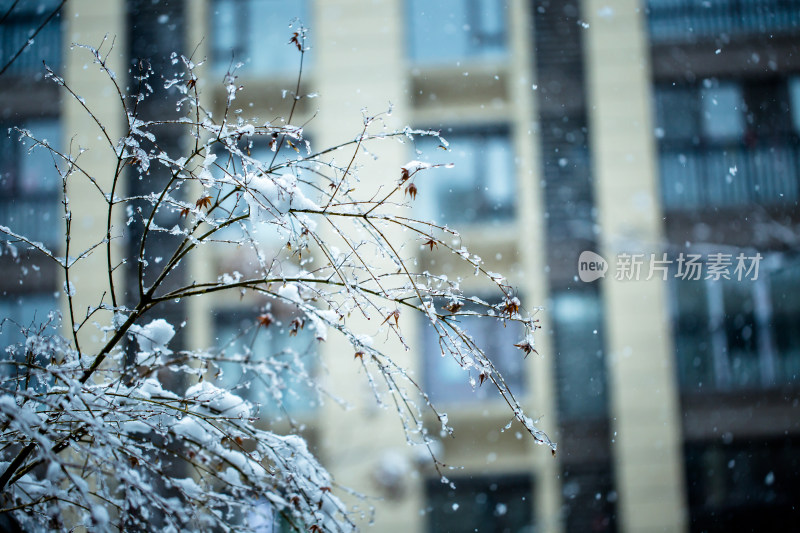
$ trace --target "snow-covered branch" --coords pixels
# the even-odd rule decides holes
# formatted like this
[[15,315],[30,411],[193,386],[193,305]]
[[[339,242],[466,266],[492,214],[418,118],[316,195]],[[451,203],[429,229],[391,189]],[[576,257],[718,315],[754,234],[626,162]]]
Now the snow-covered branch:
[[[463,368],[473,387],[493,387],[532,438],[555,451],[555,446],[530,418],[489,357],[461,323],[464,317],[517,325],[523,333],[516,344],[520,359],[533,351],[537,320],[525,309],[504,276],[485,270],[481,259],[453,241],[452,229],[413,217],[409,208],[418,193],[415,183],[430,165],[415,161],[386,171],[397,177],[387,185],[358,179],[360,154],[368,144],[388,139],[410,142],[420,136],[440,136],[436,131],[386,130],[378,115],[365,117],[362,131],[338,145],[315,150],[292,120],[298,94],[285,124],[257,123],[243,119],[231,108],[240,89],[232,72],[226,78],[226,108],[219,121],[201,105],[196,67],[188,58],[175,56],[172,63],[183,70],[166,84],[183,116],[177,119],[144,120],[137,112],[155,78],[147,68],[137,74],[138,85],[127,95],[97,49],[84,47],[119,95],[126,124],[124,137],[115,140],[91,106],[54,72],[48,73],[94,120],[116,164],[99,177],[77,163],[78,157],[50,148],[64,186],[65,258],[24,236],[24,228],[0,228],[9,246],[24,247],[55,261],[62,274],[69,311],[62,338],[55,314],[43,325],[24,328],[25,341],[5,348],[0,395],[0,485],[3,509],[29,528],[86,526],[104,528],[146,527],[158,515],[166,530],[206,529],[245,530],[256,521],[240,518],[262,513],[261,521],[283,519],[303,530],[333,531],[354,529],[350,510],[341,502],[336,484],[297,434],[279,434],[263,427],[270,410],[239,395],[242,385],[230,386],[218,377],[234,364],[260,380],[245,386],[270,388],[269,399],[280,409],[288,373],[326,395],[295,351],[285,350],[266,359],[253,357],[247,347],[219,346],[197,351],[169,349],[177,328],[160,313],[168,303],[226,291],[257,295],[264,303],[243,332],[268,330],[287,337],[311,330],[315,344],[337,334],[347,341],[377,400],[395,410],[411,443],[429,448],[434,466],[439,467],[424,420],[427,410],[450,432],[446,415],[437,411],[419,385],[380,342],[357,328],[361,316],[370,319],[406,349],[414,344],[404,332],[412,320],[424,320],[436,332],[442,352]],[[68,194],[74,180],[86,180],[103,195],[97,195],[98,211],[106,215],[102,240],[75,251]],[[495,291],[495,304],[465,292],[458,281],[417,268],[417,254],[449,253]],[[73,303],[71,269],[103,252],[105,286],[97,304],[83,316]],[[186,280],[176,273],[203,247],[215,255],[248,255],[247,270],[215,273],[213,278]],[[124,182],[146,176],[159,168],[168,178],[149,194],[124,194]],[[184,140],[182,153],[171,153],[158,142],[164,133]],[[170,254],[155,259],[147,251],[156,237],[169,244]],[[120,264],[114,261],[114,243],[129,242]],[[102,341],[82,347],[78,339],[90,331]],[[347,165],[339,166],[329,155],[347,150]],[[266,158],[254,155],[259,144],[271,148]],[[290,309],[282,320],[273,316],[272,308]],[[294,35],[302,55],[304,33]],[[128,220],[122,226],[113,223],[122,212]],[[110,317],[104,324],[96,310]]]

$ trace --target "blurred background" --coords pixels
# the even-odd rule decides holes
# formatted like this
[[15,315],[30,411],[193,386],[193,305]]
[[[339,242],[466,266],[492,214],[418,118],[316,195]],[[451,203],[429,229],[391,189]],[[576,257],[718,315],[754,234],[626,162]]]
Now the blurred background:
[[[100,45],[105,34],[116,40],[108,59],[126,86],[138,59],[149,61],[158,73],[171,69],[171,51],[206,60],[198,86],[209,110],[223,111],[223,75],[236,62],[241,116],[267,122],[288,114],[300,59],[289,40],[300,19],[310,32],[300,91],[320,96],[302,100],[292,123],[302,124],[315,149],[353,138],[360,130],[363,107],[373,114],[395,107],[388,125],[440,129],[451,150],[440,150],[434,141],[377,145],[378,162],[365,161],[361,176],[399,177],[399,166],[412,159],[455,163],[455,169],[431,169],[420,182],[415,214],[458,228],[466,245],[494,271],[508,273],[527,309],[543,306],[536,354],[523,360],[513,331],[478,323],[473,331],[542,429],[560,444],[556,457],[526,438],[491,390],[472,390],[459,366],[440,357],[435,341],[420,323],[404,325],[413,350],[399,356],[456,428],[455,438],[442,437],[438,451],[458,489],[442,483],[425,454],[406,444],[396,415],[376,407],[365,378],[343,344],[257,331],[243,341],[240,333],[265,303],[233,295],[169,309],[181,329],[173,349],[249,342],[255,354],[291,349],[352,409],[319,400],[300,383],[290,388],[281,408],[270,407],[270,391],[253,385],[246,392],[264,405],[265,424],[284,430],[293,421],[340,483],[368,495],[356,505],[376,508],[373,531],[519,532],[784,531],[800,519],[800,143],[800,0],[371,0],[68,0],[2,0],[0,4],[0,55],[3,65],[52,13],[57,13],[0,78],[0,221],[57,250],[62,240],[59,180],[52,177],[50,156],[27,148],[4,130],[20,125],[64,148],[97,144],[97,133],[77,106],[43,78],[42,59],[92,104],[114,137],[125,125],[106,79],[71,43]],[[21,285],[13,275],[0,278],[0,315],[24,324],[59,303],[55,277],[41,261]],[[246,268],[248,257],[209,252],[184,268],[185,279]],[[419,251],[421,266],[458,278],[472,292],[487,290],[446,255]],[[579,255],[592,250],[609,263],[605,277],[586,283],[579,276]],[[142,109],[144,118],[177,115],[160,82]],[[105,223],[102,211],[75,196],[73,206],[86,233]],[[150,181],[129,180],[127,194],[146,192],[159,178],[156,168]],[[739,254],[759,269],[736,275]],[[102,168],[105,156],[89,151],[86,164]],[[687,276],[684,260],[692,256],[701,273]],[[272,307],[279,321],[289,323],[291,311]],[[231,370],[224,375],[231,385],[247,378]],[[166,139],[162,147],[178,153],[181,141]],[[16,334],[6,328],[0,335],[4,347]],[[724,265],[726,275],[711,275],[713,265]],[[3,255],[0,268],[11,271],[10,257]],[[163,256],[156,243],[147,253]]]

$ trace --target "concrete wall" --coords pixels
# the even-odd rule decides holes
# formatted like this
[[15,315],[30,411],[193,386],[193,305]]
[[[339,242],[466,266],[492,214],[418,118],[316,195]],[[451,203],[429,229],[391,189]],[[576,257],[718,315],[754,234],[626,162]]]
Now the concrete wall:
[[619,499],[618,518],[621,531],[682,531],[686,529],[686,517],[678,399],[666,296],[667,283],[657,278],[647,281],[619,281],[614,279],[614,257],[620,253],[656,253],[662,251],[663,233],[655,160],[650,89],[651,82],[642,2],[634,0],[601,1],[585,0],[582,9],[587,21],[585,48],[588,77],[589,117],[596,199],[601,230],[601,253],[612,266],[603,284],[612,421],[614,468]]
[[[110,191],[116,168],[116,155],[95,120],[102,124],[113,145],[125,133],[125,115],[118,94],[107,74],[100,70],[99,65],[93,64],[94,58],[87,50],[72,49],[73,44],[87,45],[101,49],[110,69],[117,73],[117,81],[124,86],[127,82],[126,36],[124,1],[118,0],[99,3],[89,0],[78,0],[65,3],[62,20],[66,21],[63,46],[64,69],[63,76],[74,93],[84,98],[94,117],[90,116],[79,101],[62,91],[62,129],[65,149],[78,159],[78,164],[106,191]],[[73,215],[70,250],[73,257],[106,238],[107,210],[104,199],[94,185],[82,173],[75,173],[68,181],[68,195]],[[70,272],[70,279],[77,291],[73,306],[77,323],[85,317],[88,309],[111,303],[107,263],[106,249],[104,245],[95,249],[90,257],[79,262]],[[93,320],[105,324],[110,323],[110,314],[100,312],[83,328],[79,337],[83,351],[89,351],[98,344],[103,334],[91,324]],[[113,237],[120,236],[123,213],[118,208],[112,213]],[[113,276],[120,304],[124,285],[120,270]],[[112,242],[112,263],[115,267],[119,261],[120,241]],[[66,318],[70,315],[64,300],[62,311]],[[81,148],[88,149],[78,157]]]

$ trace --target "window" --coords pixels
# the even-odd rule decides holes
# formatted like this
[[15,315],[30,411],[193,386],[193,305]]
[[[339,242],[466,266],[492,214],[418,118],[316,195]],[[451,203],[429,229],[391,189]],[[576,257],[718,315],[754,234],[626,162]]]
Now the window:
[[270,74],[287,75],[296,74],[299,67],[299,56],[291,52],[294,45],[288,45],[292,34],[302,24],[307,26],[309,22],[308,2],[304,0],[215,0],[212,5],[213,60],[216,70],[225,71],[231,66],[241,62],[243,66],[241,71],[250,74]]
[[310,381],[314,371],[315,342],[313,330],[307,324],[292,335],[292,320],[301,318],[299,313],[284,305],[273,304],[271,312],[272,323],[267,326],[259,324],[259,314],[249,308],[221,310],[216,313],[215,330],[218,345],[222,351],[219,367],[221,374],[216,378],[219,386],[226,388],[260,406],[261,416],[298,415],[311,412],[317,404],[316,392]]
[[[442,355],[439,336],[426,318],[421,318],[424,352],[425,378],[425,390],[434,402],[454,402],[479,401],[497,397],[497,391],[491,386],[487,384],[473,388],[465,371],[449,353]],[[459,321],[459,327],[467,332],[493,363],[513,393],[519,397],[525,387],[524,358],[519,349],[514,346],[523,336],[523,327],[516,323],[495,321],[480,317],[462,316]],[[470,311],[469,306],[465,305],[462,311]],[[478,376],[472,376],[477,382]]]
[[564,531],[585,532],[610,532],[617,531],[616,522],[616,508],[617,494],[614,488],[614,480],[610,465],[606,463],[596,464],[589,462],[581,462],[577,464],[565,464],[562,473],[562,493],[564,500],[564,504],[562,508],[565,524]]
[[421,137],[416,140],[416,148],[422,152],[419,156],[423,162],[442,165],[453,164],[453,168],[438,167],[420,171],[415,180],[419,193],[414,202],[422,218],[445,224],[499,222],[509,220],[514,214],[514,199],[516,192],[514,173],[514,157],[507,131],[501,129],[487,127],[479,130],[460,131],[444,135],[449,144],[449,150],[440,150],[438,138],[430,137]]
[[771,314],[770,329],[773,335],[774,348],[777,356],[775,360],[776,368],[775,375],[796,380],[800,377],[800,329],[798,325],[800,321],[800,261],[770,273],[770,291],[768,296],[771,304]]
[[[276,156],[263,137],[247,145],[242,141],[240,149],[265,167],[269,167],[274,158],[274,165],[296,160],[307,155],[308,138],[304,138],[304,143],[299,146],[285,138]],[[215,162],[213,169],[216,179],[221,180],[223,175],[222,168],[228,176],[236,176],[239,181],[246,173],[242,167],[242,159],[222,149],[216,151],[218,158]],[[235,217],[247,213],[247,203],[240,193],[230,195],[220,206],[222,210],[215,212],[218,219],[227,218],[229,213]],[[294,174],[298,179],[298,187],[307,197],[313,199],[318,197],[318,191],[304,181],[301,165],[297,164],[289,168],[281,168],[276,171],[277,174]],[[254,229],[251,220],[247,219],[216,232],[214,238],[223,241],[227,240],[236,241],[241,237],[241,224],[248,229]],[[278,250],[286,241],[271,227],[268,231],[261,232],[258,236],[259,243],[265,246],[274,245]],[[213,199],[219,194],[223,197],[233,191],[234,185],[217,183],[212,195]],[[247,174],[255,169],[248,163]]]
[[648,18],[651,40],[656,43],[706,40],[711,41],[723,34],[739,40],[749,35],[768,34],[772,38],[795,31],[800,23],[800,6],[797,0],[762,0],[755,2],[744,0],[716,0],[712,2],[702,2],[682,0],[648,0],[647,5]]
[[457,488],[453,489],[438,478],[426,480],[427,515],[428,531],[433,532],[449,531],[453,533],[482,532],[511,533],[532,533],[535,529],[533,521],[533,484],[530,477],[517,475],[483,476],[451,478]]
[[507,29],[508,7],[507,0],[440,0],[433,2],[426,0],[409,0],[407,4],[410,56],[414,62],[422,64],[451,63],[462,60],[488,59],[495,60],[507,54]]
[[694,87],[673,85],[666,87],[656,87],[655,99],[657,127],[657,135],[663,141],[693,141],[698,134],[698,104]]
[[789,88],[790,104],[793,130],[796,134],[800,134],[800,76],[792,76],[789,80]]
[[554,340],[556,351],[555,359],[558,388],[558,406],[559,416],[565,421],[569,420],[606,417],[607,407],[607,379],[602,334],[602,315],[601,302],[597,293],[591,290],[554,292],[551,304]]
[[744,104],[741,84],[732,82],[717,83],[706,83],[700,90],[700,99],[702,107],[702,114],[703,132],[706,137],[713,140],[738,140],[742,138],[745,132],[744,115]]
[[[39,26],[59,5],[60,0],[40,0],[33,2],[14,2],[10,0],[0,0],[0,17],[8,13],[8,17],[0,26],[0,58],[1,66],[8,62],[21,48]],[[43,27],[41,31],[37,34],[32,45],[28,46],[23,52],[11,65],[8,72],[19,74],[34,72],[43,72],[42,61],[52,68],[57,69],[60,65],[60,47],[61,37],[60,12],[56,17]]]
[[[62,214],[59,198],[61,187],[60,178],[55,168],[55,160],[47,149],[41,146],[34,146],[34,142],[27,138],[19,140],[19,133],[5,125],[0,136],[0,224],[8,226],[14,231],[24,235],[34,241],[41,242],[50,247],[56,245],[63,237],[63,230],[59,222]],[[40,119],[26,121],[21,127],[30,131],[35,138],[46,141],[57,150],[60,143],[60,123],[54,119]],[[0,239],[4,239],[6,235],[0,235]]]
[[731,438],[729,433],[722,441],[690,443],[685,446],[687,492],[692,531],[785,531],[786,525],[796,519],[796,502],[800,500],[800,448],[794,438],[778,441],[770,440],[758,442]]
[[47,322],[50,311],[58,311],[58,302],[54,292],[37,292],[20,294],[15,296],[3,294],[0,297],[0,345],[4,348],[25,340],[23,329],[34,327],[32,331],[38,331],[38,327]]
[[[27,138],[19,140],[20,134],[8,124],[3,124],[0,135],[0,225],[4,225],[34,241],[42,243],[54,252],[63,238],[62,207],[59,202],[61,185],[54,158],[48,150]],[[39,256],[30,256],[22,261],[21,266],[14,265],[9,254],[3,248],[0,260],[0,271],[18,273],[22,267],[23,277],[0,280],[0,320],[6,319],[0,327],[0,346],[4,347],[24,340],[22,329],[41,325],[47,321],[49,311],[58,310],[55,281],[56,273],[50,262]],[[54,119],[37,119],[24,122],[19,127],[29,130],[34,137],[48,143],[58,150],[60,142],[60,123]],[[4,234],[0,233],[0,240],[15,240]],[[24,246],[18,248],[18,253],[24,254]]]
[[744,81],[706,79],[698,84],[686,85],[666,84],[655,87],[656,134],[659,146],[659,166],[663,203],[668,210],[698,210],[708,206],[733,207],[756,204],[789,207],[800,198],[800,144],[792,116],[799,115],[795,84],[789,79],[776,79],[765,81]]
[[800,377],[800,353],[796,326],[800,320],[800,260],[776,255],[765,257],[757,280],[678,280],[673,283],[672,292],[676,351],[681,385],[684,389],[696,391],[744,388],[770,388],[785,383],[796,383]]

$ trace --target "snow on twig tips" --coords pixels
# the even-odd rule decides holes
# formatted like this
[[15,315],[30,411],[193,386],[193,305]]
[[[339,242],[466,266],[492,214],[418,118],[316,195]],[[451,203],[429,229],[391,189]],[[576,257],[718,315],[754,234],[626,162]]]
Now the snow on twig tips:
[[[83,48],[103,74],[126,123],[120,139],[114,139],[91,102],[106,93],[78,95],[63,78],[47,73],[89,118],[100,140],[89,149],[108,152],[109,168],[82,167],[81,149],[63,154],[28,131],[24,136],[56,161],[51,170],[67,185],[86,180],[93,195],[81,200],[102,228],[80,228],[82,239],[73,239],[69,202],[63,202],[62,242],[43,244],[20,228],[0,226],[0,250],[21,278],[45,257],[57,270],[69,304],[61,332],[58,313],[38,315],[32,324],[1,323],[3,338],[14,339],[3,350],[0,403],[0,487],[4,494],[0,507],[26,530],[92,528],[107,530],[154,529],[172,531],[250,528],[260,520],[284,520],[302,531],[352,531],[360,517],[358,507],[344,504],[341,490],[299,435],[298,409],[311,421],[325,400],[346,405],[353,388],[319,379],[320,355],[353,355],[352,380],[363,380],[379,405],[396,413],[409,442],[428,451],[435,469],[442,467],[433,433],[453,434],[449,424],[396,354],[399,347],[416,354],[423,346],[403,331],[418,323],[427,328],[447,363],[463,368],[465,383],[498,396],[537,442],[556,448],[524,410],[480,339],[470,332],[475,321],[519,330],[523,340],[514,345],[526,354],[534,352],[535,322],[504,276],[486,270],[480,257],[455,242],[456,231],[416,217],[410,206],[424,190],[419,182],[434,165],[415,160],[367,179],[359,175],[371,144],[390,138],[410,146],[417,136],[434,136],[447,148],[437,131],[387,129],[383,114],[365,116],[363,126],[333,146],[311,147],[299,122],[300,75],[284,121],[263,122],[247,119],[232,105],[241,89],[232,67],[225,78],[226,102],[213,114],[198,99],[202,81],[192,60],[174,54],[171,72],[154,72],[146,62],[134,64],[128,89],[106,66],[108,42],[103,49]],[[480,296],[463,290],[460,280],[426,270],[419,265],[433,257],[457,263],[476,274]],[[180,111],[160,117],[146,112],[156,78]],[[220,323],[185,324],[185,316],[198,316],[195,301],[215,311]],[[305,29],[295,30],[288,43],[305,55]],[[51,249],[66,250],[57,258]]]

